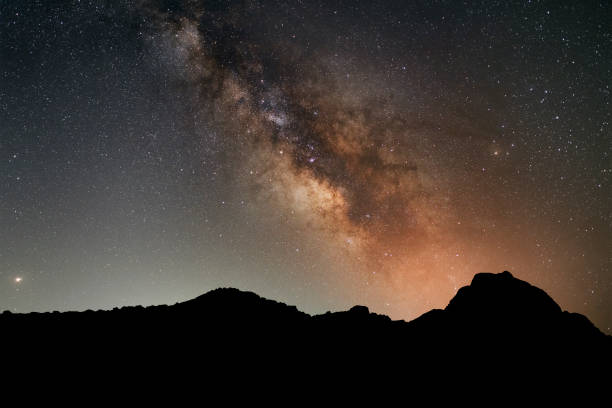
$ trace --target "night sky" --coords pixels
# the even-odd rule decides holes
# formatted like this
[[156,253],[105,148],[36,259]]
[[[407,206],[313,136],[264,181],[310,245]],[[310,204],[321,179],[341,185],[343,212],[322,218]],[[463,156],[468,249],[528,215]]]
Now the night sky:
[[434,307],[445,307],[454,293],[478,272],[507,270],[547,291],[564,309],[585,314],[602,330],[612,333],[612,5],[607,1],[233,1],[0,1],[0,308],[19,312],[110,308],[122,305],[176,303],[221,286],[237,287],[317,313],[364,304],[374,311],[409,320]]

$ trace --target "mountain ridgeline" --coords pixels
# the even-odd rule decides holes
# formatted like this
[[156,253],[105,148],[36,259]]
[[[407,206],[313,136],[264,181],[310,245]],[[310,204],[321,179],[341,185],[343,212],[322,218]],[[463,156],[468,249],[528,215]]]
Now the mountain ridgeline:
[[91,358],[93,350],[101,361],[110,356],[128,356],[132,358],[145,358],[149,356],[186,361],[194,357],[205,359],[245,358],[272,361],[319,358],[352,360],[357,356],[361,359],[414,362],[462,355],[483,360],[491,358],[508,360],[542,358],[553,360],[562,357],[577,362],[609,355],[612,350],[612,337],[603,334],[585,316],[564,311],[542,290],[514,277],[507,271],[498,274],[478,273],[469,286],[461,288],[445,309],[433,310],[410,322],[392,320],[387,316],[371,313],[365,306],[356,306],[347,311],[310,316],[293,306],[262,298],[253,293],[230,288],[216,289],[189,301],[168,306],[126,307],[105,311],[63,312],[17,314],[8,312],[0,313],[0,329],[3,334],[2,345],[18,349],[26,348],[42,355],[60,355],[68,359]]

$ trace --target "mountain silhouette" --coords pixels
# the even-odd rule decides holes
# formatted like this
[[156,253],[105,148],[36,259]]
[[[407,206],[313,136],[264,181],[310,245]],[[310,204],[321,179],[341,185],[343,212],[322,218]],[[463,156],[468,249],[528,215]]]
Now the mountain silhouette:
[[562,310],[546,292],[514,277],[506,271],[498,274],[480,273],[475,275],[470,285],[460,289],[445,309],[435,309],[410,322],[391,320],[388,316],[372,313],[364,306],[356,306],[347,311],[333,312],[311,316],[291,306],[232,288],[216,289],[191,300],[173,305],[122,307],[107,311],[58,312],[17,314],[6,311],[0,314],[0,346],[4,350],[28,350],[27,355],[16,352],[9,358],[49,361],[51,366],[64,366],[68,360],[86,370],[90,367],[105,367],[110,370],[121,362],[129,361],[141,368],[170,367],[178,371],[191,364],[209,367],[247,366],[264,371],[277,366],[276,372],[290,372],[298,367],[332,364],[345,370],[363,370],[367,367],[388,368],[389,364],[405,367],[447,367],[452,360],[460,367],[493,367],[516,371],[535,364],[551,372],[555,368],[589,364],[598,364],[608,367],[612,350],[612,337],[603,334],[584,316]]
[[585,316],[565,311],[544,291],[512,276],[511,272],[505,271],[499,274],[481,273],[475,275],[470,285],[460,288],[444,310],[432,310],[408,324],[425,331],[430,330],[434,332],[452,331],[456,341],[468,341],[476,339],[500,342],[519,341],[535,344],[555,340],[557,344],[610,344],[611,337],[605,335],[590,322]]

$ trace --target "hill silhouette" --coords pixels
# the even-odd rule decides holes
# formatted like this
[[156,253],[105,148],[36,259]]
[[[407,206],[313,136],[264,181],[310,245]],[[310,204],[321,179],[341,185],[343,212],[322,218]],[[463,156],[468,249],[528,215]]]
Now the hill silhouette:
[[[410,322],[392,320],[387,316],[371,313],[366,306],[356,306],[346,311],[311,316],[292,306],[263,298],[253,293],[230,288],[216,289],[191,300],[173,305],[124,307],[106,311],[62,312],[17,314],[5,311],[0,316],[0,331],[4,334],[0,342],[3,350],[15,350],[10,357],[18,360],[24,358],[48,361],[52,365],[65,365],[68,360],[85,370],[89,367],[104,367],[109,370],[120,361],[138,362],[138,367],[173,367],[176,371],[187,365],[222,366],[244,364],[263,370],[281,366],[286,370],[317,364],[332,364],[345,370],[387,366],[391,364],[408,367],[434,367],[454,361],[467,367],[494,365],[515,371],[527,363],[551,371],[553,367],[586,364],[609,364],[612,350],[612,337],[603,334],[584,316],[564,311],[542,290],[514,277],[509,272],[476,274],[470,285],[460,289],[445,309],[435,309]],[[28,350],[25,355],[17,350]]]

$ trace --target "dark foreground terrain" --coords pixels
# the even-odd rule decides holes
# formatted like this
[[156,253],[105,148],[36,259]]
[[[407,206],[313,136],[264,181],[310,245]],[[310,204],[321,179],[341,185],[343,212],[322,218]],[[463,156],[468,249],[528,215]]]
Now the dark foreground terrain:
[[603,334],[585,316],[564,311],[542,290],[503,272],[498,274],[478,273],[469,286],[462,287],[444,310],[433,310],[410,322],[390,320],[387,316],[370,313],[366,307],[356,306],[348,311],[310,316],[290,306],[234,289],[217,289],[189,301],[169,306],[127,307],[105,311],[65,312],[17,314],[5,312],[0,315],[1,346],[4,353],[4,363],[15,363],[19,366],[51,372],[70,371],[75,375],[92,370],[117,373],[175,372],[215,372],[234,377],[246,369],[259,380],[272,370],[278,375],[318,370],[319,376],[374,371],[380,375],[413,374],[422,370],[460,377],[477,370],[481,373],[519,373],[523,377],[555,374],[563,377],[597,373],[601,368],[609,378],[612,338]]

